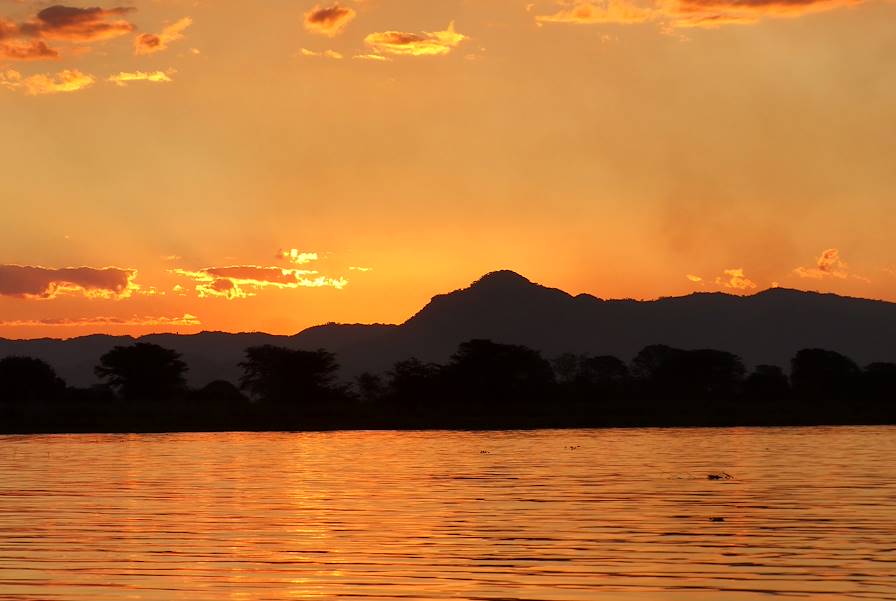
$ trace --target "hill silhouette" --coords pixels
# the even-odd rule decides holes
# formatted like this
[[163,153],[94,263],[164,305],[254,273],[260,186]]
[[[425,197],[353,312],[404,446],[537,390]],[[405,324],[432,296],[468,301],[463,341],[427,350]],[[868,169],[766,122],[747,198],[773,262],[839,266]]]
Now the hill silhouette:
[[550,358],[565,353],[618,356],[628,360],[646,346],[660,343],[683,349],[719,349],[741,356],[748,367],[766,363],[787,368],[790,357],[803,348],[825,348],[851,357],[861,365],[877,362],[896,362],[896,303],[779,288],[744,296],[716,293],[697,293],[648,301],[600,299],[587,294],[575,295],[534,283],[517,273],[505,270],[489,273],[466,288],[438,296],[401,325],[328,324],[309,328],[293,336],[252,333],[203,332],[195,335],[156,334],[139,337],[95,335],[63,340],[0,340],[0,357],[19,355],[43,359],[67,382],[83,387],[93,384],[93,365],[112,347],[144,342],[176,350],[191,367],[187,380],[192,387],[223,379],[237,383],[246,347],[270,345],[297,350],[325,349],[338,357],[344,379],[364,372],[384,372],[397,361],[413,356],[425,362],[445,362],[464,340],[483,339],[529,347]]

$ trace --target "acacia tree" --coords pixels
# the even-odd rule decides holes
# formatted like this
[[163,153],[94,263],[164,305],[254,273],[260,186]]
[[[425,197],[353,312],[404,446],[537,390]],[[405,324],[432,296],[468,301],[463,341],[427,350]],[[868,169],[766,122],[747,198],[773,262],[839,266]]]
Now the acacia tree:
[[240,364],[244,373],[240,380],[240,387],[258,400],[277,402],[288,402],[296,400],[307,402],[333,399],[343,396],[343,390],[334,384],[339,367],[334,355],[322,349],[315,351],[294,350],[270,345],[249,347],[245,350],[246,360]]
[[23,401],[54,400],[60,398],[65,390],[65,383],[57,375],[52,367],[42,360],[30,357],[16,356],[10,356],[0,359],[0,399],[14,401]]
[[105,379],[121,398],[132,400],[165,400],[175,398],[184,394],[187,388],[185,377],[188,367],[176,351],[148,343],[137,343],[129,347],[117,346],[100,357],[100,365],[96,366],[95,372],[98,377]]

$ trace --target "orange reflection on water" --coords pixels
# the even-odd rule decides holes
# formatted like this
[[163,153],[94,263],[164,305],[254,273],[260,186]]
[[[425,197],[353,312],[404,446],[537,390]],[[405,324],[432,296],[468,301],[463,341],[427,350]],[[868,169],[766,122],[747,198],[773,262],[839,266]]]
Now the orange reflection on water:
[[[896,598],[890,571],[896,540],[896,428],[809,428],[793,429],[539,431],[491,433],[415,432],[187,434],[183,435],[0,437],[0,599],[218,599],[384,597],[473,599],[686,599],[747,600],[769,592],[807,599]],[[722,471],[735,475],[734,480],[709,481],[706,474]]]

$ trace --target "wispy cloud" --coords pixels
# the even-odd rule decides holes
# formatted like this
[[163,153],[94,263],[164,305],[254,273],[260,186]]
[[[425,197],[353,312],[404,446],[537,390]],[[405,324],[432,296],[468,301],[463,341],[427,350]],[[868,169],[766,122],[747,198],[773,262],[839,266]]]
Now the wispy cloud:
[[283,289],[315,288],[328,287],[343,289],[349,282],[343,278],[332,278],[319,275],[314,271],[254,265],[237,265],[233,266],[204,268],[196,271],[180,269],[171,270],[171,272],[193,280],[195,290],[200,298],[215,297],[225,298],[230,300],[246,298],[255,295],[258,290],[266,288]]
[[336,4],[328,6],[317,5],[304,14],[304,28],[310,32],[323,35],[330,37],[334,37],[342,32],[348,24],[356,17],[356,10]]
[[305,48],[301,48],[299,52],[300,55],[306,57],[328,58],[338,60],[340,60],[344,58],[342,54],[336,51],[329,49],[322,51],[316,51]]
[[420,34],[395,31],[375,32],[366,36],[364,41],[376,54],[404,56],[435,56],[448,54],[468,37],[457,32],[452,21],[444,31],[430,32],[424,32]]
[[140,288],[134,281],[137,274],[137,270],[114,267],[95,268],[91,267],[79,267],[49,268],[37,266],[0,265],[0,295],[28,299],[51,299],[63,295],[78,295],[91,298],[120,299],[129,297]]
[[675,28],[713,28],[728,25],[740,25],[758,22],[767,17],[795,17],[860,4],[864,0],[652,0],[645,2],[634,0],[554,0],[555,10],[534,16],[537,24],[577,24],[582,25],[605,24],[636,24],[648,22],[658,22],[664,29]]
[[703,278],[697,275],[691,274],[686,274],[685,277],[690,281],[694,283],[698,283],[703,282]]
[[538,15],[534,18],[538,24],[549,23],[594,24],[602,24],[613,23],[620,24],[641,23],[656,17],[656,9],[641,7],[627,0],[608,0],[604,2],[578,2],[571,4],[567,2],[563,3],[565,6],[556,12],[544,15]]
[[161,32],[157,34],[149,33],[138,34],[134,40],[134,52],[138,55],[143,55],[150,54],[162,51],[166,49],[170,43],[184,38],[184,31],[193,24],[191,17],[185,17],[163,28]]
[[0,327],[73,327],[98,326],[201,326],[201,321],[196,316],[186,313],[181,316],[147,316],[113,317],[106,316],[69,318],[56,318],[0,321]]
[[307,264],[319,260],[319,255],[315,252],[301,252],[295,248],[278,251],[277,256],[278,258],[286,260],[291,263],[299,265]]
[[120,72],[107,78],[107,81],[114,83],[119,86],[126,87],[128,83],[142,81],[158,83],[169,83],[173,81],[168,75],[174,71],[170,70],[167,72],[160,71],[148,72],[139,71],[133,72]]

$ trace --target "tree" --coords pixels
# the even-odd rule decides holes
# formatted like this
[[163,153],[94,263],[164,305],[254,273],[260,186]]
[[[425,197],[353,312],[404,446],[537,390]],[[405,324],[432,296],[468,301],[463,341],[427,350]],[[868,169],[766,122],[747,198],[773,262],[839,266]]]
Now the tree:
[[536,351],[523,346],[497,343],[488,340],[474,339],[460,345],[445,370],[448,386],[463,400],[469,398],[499,402],[542,399],[548,398],[555,385],[554,373],[549,362]]
[[687,351],[662,345],[653,345],[644,348],[633,360],[633,371],[639,379],[642,389],[647,395],[659,398],[686,400],[727,399],[737,395],[744,379],[745,369],[740,358],[732,353],[709,349],[703,349]]
[[884,362],[878,362],[867,365],[862,374],[863,384],[863,392],[865,397],[871,400],[878,401],[888,401],[892,406],[896,407],[896,364]]
[[381,400],[385,393],[385,387],[380,376],[369,372],[364,372],[356,378],[356,383],[361,400],[366,403],[372,403]]
[[860,374],[859,368],[851,359],[837,352],[821,349],[803,349],[796,354],[791,363],[791,382],[795,395],[803,399],[822,400],[843,400],[858,393]]
[[617,399],[625,394],[629,378],[629,370],[625,363],[617,357],[607,355],[594,357],[585,357],[580,360],[574,382],[578,393],[592,399]]
[[233,383],[225,380],[214,380],[203,387],[191,393],[191,398],[198,401],[222,403],[244,403],[248,400]]
[[186,391],[185,374],[188,368],[178,352],[151,343],[137,343],[131,346],[117,346],[102,356],[95,372],[98,377],[105,379],[121,398],[129,400],[168,400],[182,396]]
[[791,394],[790,384],[788,379],[781,367],[774,365],[758,365],[745,381],[744,386],[745,395],[749,400],[770,401],[779,401],[789,398]]
[[294,350],[270,345],[248,347],[245,352],[246,360],[240,364],[244,373],[240,380],[240,387],[256,399],[273,402],[290,402],[294,401],[311,402],[343,397],[345,392],[334,384],[339,367],[334,355],[322,349],[315,351]]
[[12,401],[32,401],[55,400],[61,398],[65,390],[65,383],[57,375],[52,367],[42,360],[30,357],[16,356],[10,356],[0,359],[0,399]]
[[387,374],[388,384],[387,383],[388,397],[399,402],[413,404],[421,404],[432,400],[433,396],[439,392],[439,381],[442,371],[441,366],[430,363],[425,363],[414,357],[403,361],[396,362],[393,367]]

